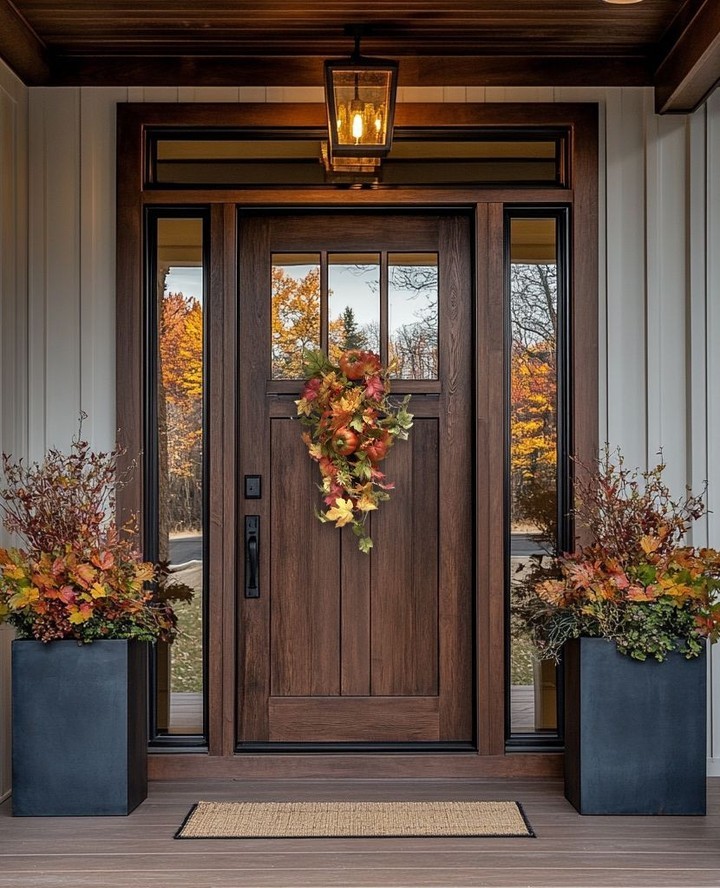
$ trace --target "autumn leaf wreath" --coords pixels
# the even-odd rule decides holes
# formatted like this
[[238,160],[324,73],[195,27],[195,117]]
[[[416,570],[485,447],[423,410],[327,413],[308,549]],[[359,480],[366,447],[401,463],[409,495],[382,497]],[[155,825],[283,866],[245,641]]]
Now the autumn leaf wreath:
[[409,395],[397,404],[389,400],[391,366],[383,368],[379,356],[369,351],[350,349],[342,353],[336,366],[320,350],[306,352],[304,358],[305,383],[297,407],[297,413],[306,429],[302,436],[312,460],[318,463],[322,479],[319,487],[324,497],[325,510],[315,510],[321,522],[334,522],[336,527],[351,526],[361,552],[368,553],[374,545],[365,528],[369,513],[377,509],[380,502],[389,499],[389,492],[394,486],[377,467],[397,439],[406,440],[414,418],[408,411]]

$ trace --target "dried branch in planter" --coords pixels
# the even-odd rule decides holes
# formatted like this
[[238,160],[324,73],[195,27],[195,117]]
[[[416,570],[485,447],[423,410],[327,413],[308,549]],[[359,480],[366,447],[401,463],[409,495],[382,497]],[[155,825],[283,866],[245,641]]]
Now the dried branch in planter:
[[720,636],[720,553],[714,549],[684,545],[691,524],[705,513],[704,497],[689,493],[675,500],[663,480],[664,463],[644,472],[627,469],[620,453],[607,448],[595,467],[582,466],[576,489],[578,523],[590,532],[592,544],[537,564],[516,586],[516,612],[541,658],[557,658],[565,641],[581,636],[600,637],[614,641],[621,652],[641,661],[651,656],[660,661],[676,649],[690,657],[698,655],[707,639],[714,641]]
[[[2,459],[6,485],[1,492],[5,528],[25,539],[28,549],[0,550],[0,619],[14,626],[20,638],[34,638],[44,641],[69,638],[84,642],[105,638],[131,638],[172,641],[176,634],[176,617],[169,603],[172,594],[167,582],[167,572],[143,560],[131,539],[132,524],[126,525],[122,537],[114,521],[116,492],[124,479],[118,480],[117,462],[123,451],[118,446],[109,452],[94,452],[81,437],[82,415],[79,435],[73,439],[69,454],[52,448],[41,463],[27,465],[4,454]],[[187,592],[180,588],[176,591],[181,598]]]

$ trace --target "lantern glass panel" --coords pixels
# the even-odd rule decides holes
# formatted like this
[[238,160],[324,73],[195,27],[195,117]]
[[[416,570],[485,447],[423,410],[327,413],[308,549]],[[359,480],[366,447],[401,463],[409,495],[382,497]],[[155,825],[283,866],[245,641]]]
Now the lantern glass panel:
[[385,146],[388,141],[388,112],[392,75],[392,71],[387,69],[377,69],[358,68],[352,69],[333,70],[332,75],[334,106],[336,120],[337,144],[341,146]]

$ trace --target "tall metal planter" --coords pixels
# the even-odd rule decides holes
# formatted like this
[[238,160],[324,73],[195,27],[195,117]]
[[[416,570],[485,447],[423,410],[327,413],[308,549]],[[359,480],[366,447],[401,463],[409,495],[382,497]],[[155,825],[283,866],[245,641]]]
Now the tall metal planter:
[[680,654],[672,654],[662,663],[650,659],[640,662],[618,653],[614,644],[603,639],[580,638],[565,645],[565,795],[581,814],[698,815],[706,814],[706,653],[690,661]]
[[147,795],[147,643],[130,640],[103,640],[81,645],[74,641],[54,641],[47,644],[37,641],[19,640],[12,642],[12,804],[14,816],[128,815]]

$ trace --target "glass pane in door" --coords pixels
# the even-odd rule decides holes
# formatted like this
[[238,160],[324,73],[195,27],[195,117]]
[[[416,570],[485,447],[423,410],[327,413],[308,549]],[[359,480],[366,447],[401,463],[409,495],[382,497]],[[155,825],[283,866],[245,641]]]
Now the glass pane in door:
[[328,344],[330,361],[337,361],[341,352],[348,349],[361,349],[380,353],[380,255],[375,253],[357,254],[330,254],[328,258]]
[[271,327],[272,379],[301,379],[302,375],[303,351],[321,348],[321,306],[320,255],[315,253],[303,254],[287,254],[273,253],[272,258],[272,310]]
[[439,324],[438,301],[438,258],[436,253],[391,253],[388,257],[388,315],[389,359],[397,364],[393,376],[404,379],[437,379],[439,371],[438,364],[438,344]]

